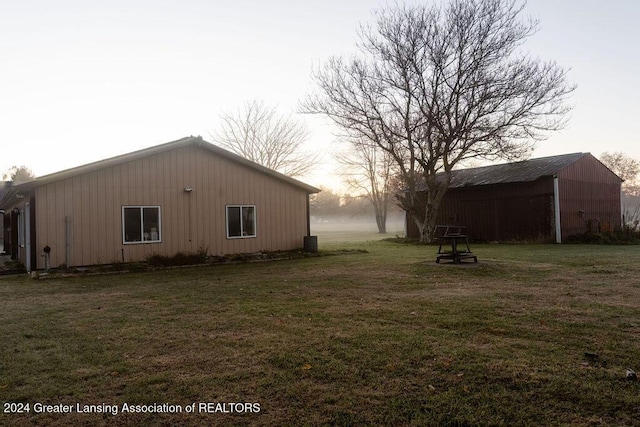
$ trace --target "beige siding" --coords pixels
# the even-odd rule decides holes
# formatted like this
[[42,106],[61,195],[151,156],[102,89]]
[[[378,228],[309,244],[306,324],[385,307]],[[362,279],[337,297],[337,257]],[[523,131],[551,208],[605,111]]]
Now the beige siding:
[[[36,189],[36,222],[38,256],[46,245],[51,247],[51,265],[55,267],[65,262],[65,218],[69,217],[71,222],[70,245],[70,266],[110,263],[121,260],[124,253],[125,261],[141,260],[153,253],[172,255],[179,251],[193,252],[205,247],[212,255],[293,249],[303,247],[303,237],[306,233],[306,192],[276,178],[218,156],[207,150],[192,145],[153,155],[41,186]],[[161,243],[122,244],[122,205],[157,205],[161,207]],[[230,204],[256,205],[257,238],[226,239],[226,207]],[[43,257],[38,257],[38,268],[44,268]],[[194,189],[190,194],[183,191],[188,185]]]

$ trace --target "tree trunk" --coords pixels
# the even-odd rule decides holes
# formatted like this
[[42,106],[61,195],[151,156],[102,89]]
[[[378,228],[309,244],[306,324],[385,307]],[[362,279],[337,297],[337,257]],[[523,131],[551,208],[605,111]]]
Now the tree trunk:
[[428,244],[433,242],[434,240],[436,224],[436,216],[437,210],[429,209],[426,214],[424,219],[414,219],[420,234],[419,237],[419,242],[423,244]]
[[378,229],[378,233],[381,234],[386,234],[386,214],[382,213],[376,212],[375,216],[376,218],[376,222]]
[[435,234],[437,222],[437,217],[441,202],[443,199],[446,192],[446,186],[449,182],[448,178],[445,184],[441,183],[435,184],[433,189],[428,189],[423,193],[424,197],[421,202],[419,197],[412,198],[417,201],[416,205],[423,203],[422,209],[413,211],[420,213],[417,215],[412,215],[419,232],[419,242],[425,244],[433,243]]
[[385,194],[383,199],[379,193],[374,193],[370,199],[373,207],[377,226],[379,234],[386,234],[386,225],[388,205],[388,201]]

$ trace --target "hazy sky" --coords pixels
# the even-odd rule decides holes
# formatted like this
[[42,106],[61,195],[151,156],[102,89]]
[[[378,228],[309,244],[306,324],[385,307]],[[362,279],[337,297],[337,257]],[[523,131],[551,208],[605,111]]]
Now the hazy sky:
[[[17,164],[25,164],[41,175],[192,135],[202,135],[208,141],[222,111],[236,110],[245,100],[261,99],[286,114],[295,112],[299,100],[312,88],[311,70],[332,55],[354,53],[357,24],[371,20],[371,10],[388,3],[384,0],[107,0],[0,0],[0,173]],[[529,0],[525,12],[541,20],[541,30],[526,44],[532,53],[571,69],[569,79],[579,85],[570,102],[574,107],[568,127],[538,145],[534,157],[588,150],[597,156],[604,151],[623,151],[640,160],[640,138],[637,130],[640,114],[640,40],[638,29],[640,2],[636,0]],[[322,118],[304,116],[312,131],[311,145],[324,153],[334,144],[330,126]],[[324,170],[304,179],[312,185],[331,184],[327,176],[330,159],[323,161]]]

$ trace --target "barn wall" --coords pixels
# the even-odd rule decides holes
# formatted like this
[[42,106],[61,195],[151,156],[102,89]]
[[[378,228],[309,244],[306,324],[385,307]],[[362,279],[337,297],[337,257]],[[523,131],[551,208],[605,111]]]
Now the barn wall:
[[[439,211],[438,224],[453,224],[466,226],[466,233],[476,240],[493,241],[520,240],[539,240],[549,238],[553,235],[553,181],[549,179],[541,179],[534,182],[479,186],[473,187],[452,188],[447,193]],[[411,218],[407,219],[407,234],[411,237],[418,237],[418,230]]]
[[447,194],[439,215],[439,222],[445,224],[456,223],[467,227],[466,231],[474,240],[495,241],[520,240],[538,240],[550,237],[552,233],[553,215],[552,203],[553,199],[553,182],[545,178],[532,183],[519,183],[481,186],[468,188],[454,188]]
[[588,231],[611,231],[621,227],[621,180],[594,157],[586,156],[558,172],[562,235],[563,238]]
[[[307,193],[303,190],[195,146],[187,146],[149,156],[44,185],[36,189],[37,208],[36,212],[37,244],[38,252],[47,245],[51,247],[51,265],[55,267],[65,262],[66,221],[70,228],[70,266],[110,263],[123,259],[127,262],[141,260],[152,254],[172,255],[179,251],[194,252],[205,247],[212,255],[294,249],[302,247],[307,228],[306,204]],[[161,243],[122,244],[122,207],[128,205],[161,206]],[[226,206],[230,204],[256,205],[257,238],[226,239]],[[38,268],[44,268],[43,258],[39,257]],[[190,194],[184,191],[184,187],[192,187]]]

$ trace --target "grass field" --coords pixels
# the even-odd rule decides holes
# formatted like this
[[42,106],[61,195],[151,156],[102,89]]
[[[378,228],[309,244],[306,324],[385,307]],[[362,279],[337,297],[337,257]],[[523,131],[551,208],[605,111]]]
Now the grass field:
[[[625,379],[627,367],[640,372],[640,246],[477,245],[478,265],[435,264],[435,248],[359,239],[346,243],[318,231],[321,250],[360,248],[360,252],[276,262],[182,268],[151,272],[39,280],[17,277],[0,278],[1,321],[0,401],[5,409],[19,409],[5,402],[30,404],[30,413],[0,413],[0,425],[585,425],[640,425],[640,382]],[[226,407],[196,407],[196,413],[122,413],[121,405],[171,404],[184,409],[201,402],[258,402],[260,412],[209,413]],[[34,413],[35,404],[74,405],[71,414]],[[75,404],[101,406],[106,413],[77,413]],[[120,408],[116,416],[108,411],[109,404]]]
[[395,221],[387,220],[387,235],[379,235],[375,222],[339,221],[324,223],[315,222],[311,224],[311,233],[319,236],[319,241],[321,245],[331,247],[336,244],[352,244],[356,242],[373,241],[405,235],[403,219],[395,218]]

